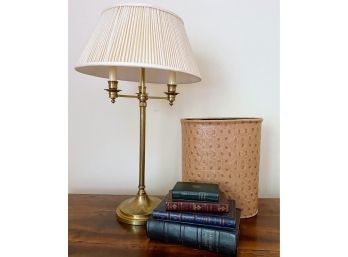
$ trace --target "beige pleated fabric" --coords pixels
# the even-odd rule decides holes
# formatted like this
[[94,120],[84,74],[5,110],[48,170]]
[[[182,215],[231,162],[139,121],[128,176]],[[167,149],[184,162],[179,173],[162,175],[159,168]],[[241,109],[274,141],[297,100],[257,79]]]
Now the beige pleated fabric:
[[167,10],[152,6],[140,4],[124,4],[107,9],[103,12],[95,30],[82,54],[78,64],[75,69],[79,72],[109,79],[110,71],[116,68],[117,80],[134,81],[139,81],[139,68],[146,68],[146,82],[168,84],[171,71],[175,71],[176,81],[177,84],[193,83],[201,80],[199,71],[192,52],[185,30],[183,21],[175,14]]

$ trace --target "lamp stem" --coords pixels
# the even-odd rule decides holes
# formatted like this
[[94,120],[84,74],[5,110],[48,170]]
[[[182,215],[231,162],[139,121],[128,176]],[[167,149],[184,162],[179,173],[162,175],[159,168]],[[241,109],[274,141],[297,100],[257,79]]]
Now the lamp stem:
[[140,83],[138,97],[139,101],[140,113],[140,141],[139,162],[139,181],[138,190],[139,188],[138,194],[140,195],[144,195],[145,193],[145,146],[146,124],[146,115],[147,97],[145,81],[145,68],[141,68],[140,75]]
[[139,179],[138,192],[136,196],[130,198],[125,200],[117,207],[116,211],[117,219],[122,222],[135,225],[145,225],[148,219],[152,213],[155,207],[160,203],[161,199],[157,197],[152,196],[148,196],[145,191],[145,143],[146,121],[146,108],[147,104],[148,96],[146,92],[145,77],[145,68],[141,68],[140,73],[140,80],[139,91],[137,95],[139,101],[140,115],[140,140],[139,163]]

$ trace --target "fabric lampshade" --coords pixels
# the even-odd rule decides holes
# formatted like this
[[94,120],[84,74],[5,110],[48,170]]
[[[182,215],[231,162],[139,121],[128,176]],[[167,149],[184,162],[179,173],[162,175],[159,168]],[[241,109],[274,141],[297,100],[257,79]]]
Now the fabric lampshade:
[[172,82],[176,84],[182,84],[198,82],[201,80],[199,71],[193,56],[192,50],[187,37],[182,19],[175,14],[167,10],[152,6],[140,4],[123,4],[104,10],[93,34],[89,40],[75,69],[79,72],[104,78],[131,81],[139,81],[139,68],[146,68],[146,82],[167,84]]

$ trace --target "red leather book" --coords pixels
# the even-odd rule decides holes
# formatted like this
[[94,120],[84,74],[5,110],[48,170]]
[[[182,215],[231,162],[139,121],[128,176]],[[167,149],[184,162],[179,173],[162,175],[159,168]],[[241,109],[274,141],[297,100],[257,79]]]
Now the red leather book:
[[219,202],[199,202],[189,201],[179,200],[173,201],[169,193],[168,199],[166,201],[166,210],[169,211],[178,211],[199,212],[220,213],[225,213],[229,212],[229,204],[227,199],[222,195],[221,196]]

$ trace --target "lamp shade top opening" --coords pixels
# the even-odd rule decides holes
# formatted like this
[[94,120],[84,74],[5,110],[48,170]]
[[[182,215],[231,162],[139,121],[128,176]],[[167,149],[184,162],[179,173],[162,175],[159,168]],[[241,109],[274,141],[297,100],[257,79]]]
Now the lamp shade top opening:
[[135,81],[139,81],[139,68],[146,68],[146,82],[166,84],[170,81],[171,73],[175,72],[176,84],[187,84],[201,81],[201,77],[181,18],[172,12],[158,7],[142,4],[121,4],[103,11],[98,23],[85,48],[75,68],[79,72],[103,78],[109,78],[111,70],[115,70],[116,80]]

